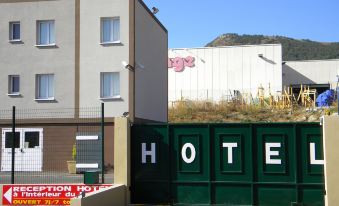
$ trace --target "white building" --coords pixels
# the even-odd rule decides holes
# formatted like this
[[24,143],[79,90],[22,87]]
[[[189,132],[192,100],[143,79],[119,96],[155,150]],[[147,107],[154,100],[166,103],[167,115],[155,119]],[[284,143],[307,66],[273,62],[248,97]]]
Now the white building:
[[287,86],[291,86],[295,88],[300,88],[300,84],[307,85],[311,88],[316,88],[318,91],[318,93],[328,89],[335,89],[337,82],[337,76],[339,73],[339,59],[332,59],[328,60],[314,60],[292,61],[287,61],[283,63],[282,71],[283,79],[283,85]]
[[[131,119],[137,119],[167,122],[167,73],[166,69],[168,45],[168,37],[167,30],[147,7],[142,0],[108,0],[104,1],[80,0],[20,0],[14,1],[0,0],[0,110],[9,109],[14,105],[18,108],[46,109],[95,107],[104,102],[107,117],[121,116],[125,112],[129,112]],[[123,67],[122,61],[136,69],[127,69]],[[74,114],[75,119],[80,115]]]
[[210,100],[215,101],[226,100],[235,93],[246,94],[251,94],[253,98],[257,96],[258,88],[262,86],[267,94],[270,92],[274,94],[282,90],[282,48],[280,44],[272,44],[268,45],[254,45],[234,46],[211,48],[173,49],[169,49],[169,102],[182,99],[199,100]]
[[[15,155],[18,167],[17,171],[52,171],[57,161],[65,162],[71,158],[72,148],[81,129],[75,122],[84,121],[89,118],[96,118],[95,113],[85,117],[81,112],[81,108],[100,107],[101,102],[105,102],[105,121],[107,125],[105,131],[105,153],[106,163],[113,165],[113,145],[114,117],[128,114],[131,121],[138,122],[148,121],[157,122],[167,122],[168,111],[167,104],[167,69],[168,33],[166,29],[145,4],[142,0],[108,0],[102,1],[80,0],[0,0],[0,129],[2,135],[0,143],[1,153],[0,159],[1,165],[0,171],[9,171],[11,167],[10,157],[7,151],[11,151],[11,131],[8,120],[11,113],[2,114],[1,111],[8,110],[15,106],[20,110],[34,111],[32,115],[15,116],[22,121],[16,129],[19,136],[17,142]],[[53,112],[46,118],[48,111],[58,111],[64,109],[71,112]],[[33,159],[37,160],[33,166],[25,164]],[[36,115],[37,108],[43,115]],[[59,149],[56,156],[55,147]],[[96,132],[97,140],[100,132]],[[61,170],[68,169],[61,166]],[[96,123],[92,123],[93,129]]]

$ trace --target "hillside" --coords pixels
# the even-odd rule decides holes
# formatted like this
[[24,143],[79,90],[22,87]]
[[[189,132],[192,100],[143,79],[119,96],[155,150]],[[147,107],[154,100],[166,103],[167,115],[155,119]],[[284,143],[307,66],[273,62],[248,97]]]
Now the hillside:
[[339,59],[339,42],[329,43],[325,43],[308,40],[300,40],[286,37],[282,36],[275,36],[253,35],[241,35],[229,33],[230,34],[224,34],[218,37],[214,40],[205,46],[211,47],[224,46],[244,45],[265,44],[275,44],[279,43],[282,44],[283,52],[283,61],[302,60],[306,60],[335,59]]

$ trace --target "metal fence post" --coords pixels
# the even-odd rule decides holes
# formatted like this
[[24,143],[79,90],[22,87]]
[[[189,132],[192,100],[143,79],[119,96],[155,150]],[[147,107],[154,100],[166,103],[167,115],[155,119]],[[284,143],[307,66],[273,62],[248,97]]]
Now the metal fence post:
[[104,175],[105,171],[105,161],[104,154],[105,156],[104,143],[104,122],[105,124],[104,119],[104,103],[101,103],[101,128],[102,144],[102,183],[105,183],[105,177],[104,179],[105,173]]
[[15,136],[15,113],[16,109],[14,105],[12,111],[12,154],[11,171],[11,184],[14,184],[15,182],[14,176],[15,174],[15,142],[16,144],[15,139],[16,139]]

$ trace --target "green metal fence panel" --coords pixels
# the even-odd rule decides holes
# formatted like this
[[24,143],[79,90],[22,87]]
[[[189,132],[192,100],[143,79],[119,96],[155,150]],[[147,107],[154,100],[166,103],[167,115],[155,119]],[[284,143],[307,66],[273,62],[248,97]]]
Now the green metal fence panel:
[[183,126],[171,127],[170,131],[172,139],[171,155],[172,169],[171,193],[175,202],[181,202],[189,204],[193,204],[198,201],[202,204],[209,204],[209,199],[208,195],[210,190],[209,184],[210,170],[209,168],[210,160],[209,132],[208,125],[191,125],[189,126]]
[[[301,174],[299,174],[301,183],[323,183],[323,152],[322,137],[321,130],[313,125],[305,125],[302,127],[297,127],[297,136],[301,137],[298,140],[300,141],[298,151],[300,151],[298,156],[301,155],[301,165],[300,163],[301,169]],[[314,150],[314,156],[312,155],[313,153],[309,150]]]
[[324,188],[322,138],[320,124],[312,123],[299,124],[293,123],[269,124],[160,124],[132,125],[132,202],[146,204],[199,205],[288,205],[309,205],[316,206],[324,205]]
[[211,185],[212,185],[211,202],[217,204],[229,204],[250,205],[252,202],[252,181],[253,171],[252,166],[252,152],[251,125],[216,125],[214,126],[210,126],[211,130],[211,136],[210,141],[213,142],[213,146],[211,156],[212,163],[211,168],[212,168]]
[[[132,161],[133,184],[133,190],[139,192],[133,193],[133,201],[138,202],[167,203],[170,202],[170,162],[169,150],[168,125],[162,125],[156,126],[148,125],[142,125],[138,126],[133,126],[132,145],[131,144],[133,163]],[[152,151],[154,155],[152,157]]]
[[295,162],[295,143],[293,140],[293,127],[286,125],[260,125],[255,127],[255,131],[257,150],[257,161],[258,165],[257,170],[257,177],[255,180],[258,182],[276,183],[281,182],[291,183],[295,182],[295,177],[294,173],[295,167],[294,160]]

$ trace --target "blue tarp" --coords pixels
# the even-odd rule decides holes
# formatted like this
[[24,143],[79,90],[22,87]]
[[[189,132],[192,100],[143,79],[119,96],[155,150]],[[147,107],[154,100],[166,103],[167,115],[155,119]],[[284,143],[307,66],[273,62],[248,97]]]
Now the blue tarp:
[[334,90],[326,90],[326,91],[322,93],[317,97],[316,102],[316,103],[318,107],[322,107],[331,106],[332,102],[333,104],[334,98]]

